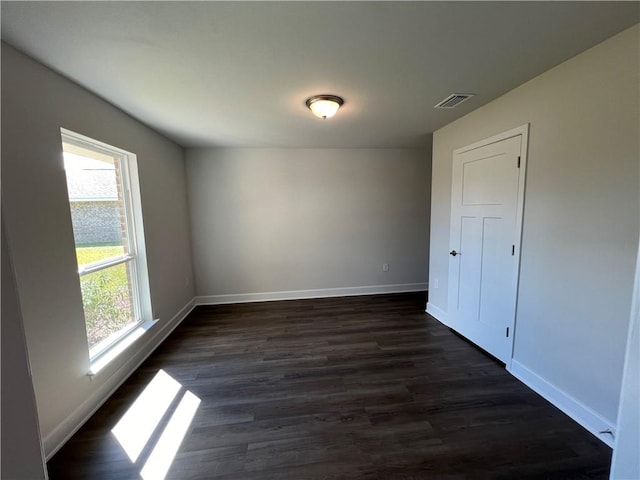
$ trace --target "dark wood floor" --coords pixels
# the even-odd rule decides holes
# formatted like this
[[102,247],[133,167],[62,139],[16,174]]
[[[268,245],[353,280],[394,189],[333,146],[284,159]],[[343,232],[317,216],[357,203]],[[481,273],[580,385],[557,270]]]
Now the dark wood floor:
[[[175,479],[467,479],[565,479],[608,478],[611,450],[505,371],[503,367],[424,313],[424,294],[399,294],[248,304],[197,308],[82,428],[48,463],[50,479],[137,479],[184,391],[189,391],[202,400],[166,478]],[[111,430],[161,368],[183,387],[135,463],[131,462]]]

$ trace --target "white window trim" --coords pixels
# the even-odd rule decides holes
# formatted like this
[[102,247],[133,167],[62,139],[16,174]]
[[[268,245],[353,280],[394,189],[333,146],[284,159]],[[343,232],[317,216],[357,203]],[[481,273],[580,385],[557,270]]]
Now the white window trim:
[[128,254],[119,256],[115,257],[111,257],[103,261],[99,261],[95,262],[79,267],[78,272],[81,277],[85,275],[97,272],[110,267],[117,266],[117,265],[135,260],[137,258],[135,255]]
[[158,322],[158,319],[135,324],[131,329],[116,342],[110,345],[110,347],[95,358],[92,361],[87,375],[92,377],[99,373],[100,371],[127,349],[139,338]]
[[153,320],[146,255],[138,172],[136,155],[132,153],[66,129],[60,128],[63,143],[67,143],[121,159],[122,188],[127,199],[125,203],[125,216],[128,227],[127,254],[91,263],[78,268],[79,277],[127,262],[131,267],[131,288],[134,292],[134,321],[123,329],[102,340],[88,350],[90,367],[88,373],[91,377],[101,370],[130,346],[143,334],[158,321]]

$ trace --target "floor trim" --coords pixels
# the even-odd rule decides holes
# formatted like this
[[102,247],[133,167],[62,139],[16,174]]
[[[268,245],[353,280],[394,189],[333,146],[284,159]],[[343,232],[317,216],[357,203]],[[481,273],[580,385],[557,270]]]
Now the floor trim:
[[609,421],[596,412],[573,397],[534,372],[516,360],[512,359],[510,368],[506,368],[512,375],[554,405],[604,443],[613,448],[614,443],[614,439],[613,435],[601,432],[608,430],[615,433],[615,426]]
[[173,331],[189,314],[196,305],[193,298],[168,322],[159,330],[155,334],[148,343],[152,347],[145,353],[135,354],[130,358],[81,404],[68,416],[53,429],[43,440],[43,446],[47,462],[72,437],[130,376]]
[[199,296],[195,298],[196,305],[211,305],[286,300],[320,298],[380,294],[414,292],[427,290],[427,282],[418,283],[369,286],[334,288],[302,290],[237,294]]
[[426,308],[426,312],[437,320],[444,324],[444,325],[449,326],[447,316],[447,312],[432,304],[428,302]]

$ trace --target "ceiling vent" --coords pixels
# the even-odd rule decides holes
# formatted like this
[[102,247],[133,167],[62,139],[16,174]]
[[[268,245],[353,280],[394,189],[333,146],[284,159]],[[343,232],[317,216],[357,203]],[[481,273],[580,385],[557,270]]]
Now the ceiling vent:
[[443,108],[448,109],[453,108],[457,106],[475,94],[466,94],[454,93],[449,96],[434,106],[434,108]]

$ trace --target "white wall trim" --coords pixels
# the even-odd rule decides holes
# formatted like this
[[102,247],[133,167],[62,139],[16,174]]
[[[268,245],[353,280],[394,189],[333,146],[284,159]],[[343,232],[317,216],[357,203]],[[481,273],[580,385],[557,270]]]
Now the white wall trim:
[[447,316],[447,312],[440,308],[428,302],[426,306],[426,312],[437,320],[444,324],[445,326],[449,326]]
[[[526,124],[513,128],[509,130],[478,141],[466,146],[453,150],[453,155],[458,154],[495,143],[520,135],[522,135],[524,140],[523,145],[528,145],[528,135],[529,125],[527,122]],[[522,148],[526,155],[527,148]]]
[[614,440],[612,435],[598,433],[607,430],[615,433],[615,427],[611,422],[567,393],[540,376],[513,358],[510,365],[507,370],[515,377],[558,408],[607,445],[613,448]]
[[639,402],[640,376],[638,372],[638,360],[640,320],[640,242],[636,258],[636,267],[628,332],[618,410],[616,420],[617,426],[615,442],[610,473],[610,480],[622,480],[626,478],[640,478],[640,459],[637,454],[639,450],[640,436],[640,413]]
[[410,292],[423,291],[427,291],[427,282],[419,283],[367,286],[334,288],[302,290],[233,294],[201,296],[196,296],[195,301],[196,305],[210,305],[285,300],[318,298],[348,296]]
[[193,298],[168,322],[159,330],[155,334],[147,344],[148,351],[141,350],[130,358],[115,372],[89,397],[51,431],[43,440],[44,449],[47,462],[63,446],[125,381],[174,330],[189,314],[196,306]]

